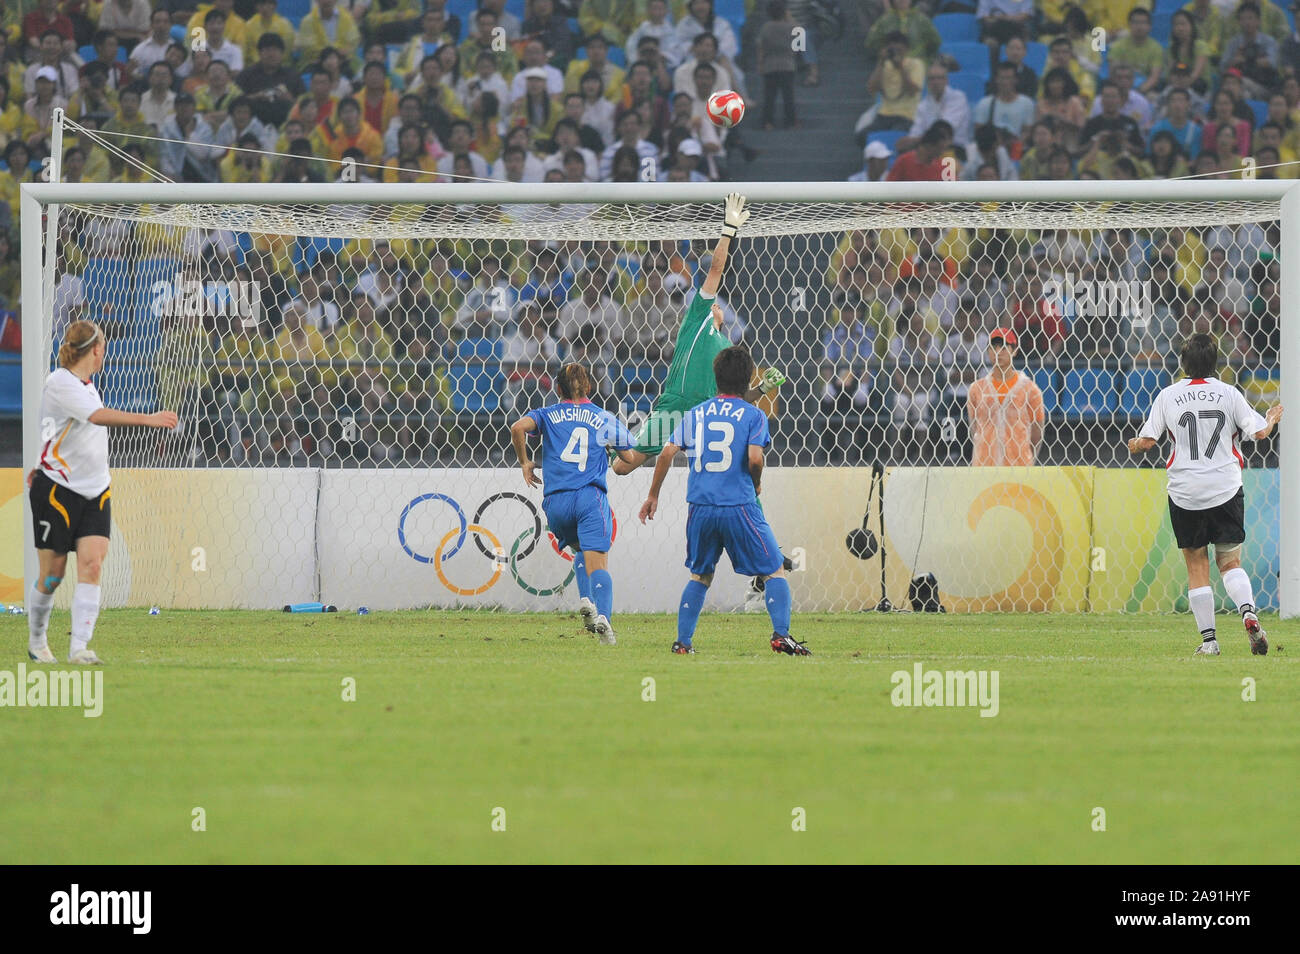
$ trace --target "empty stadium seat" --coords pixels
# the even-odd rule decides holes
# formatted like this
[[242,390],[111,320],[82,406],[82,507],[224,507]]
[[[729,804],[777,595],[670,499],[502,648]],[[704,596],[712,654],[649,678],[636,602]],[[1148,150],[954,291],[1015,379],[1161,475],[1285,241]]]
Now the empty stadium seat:
[[1146,367],[1147,368],[1133,368],[1126,373],[1120,398],[1119,412],[1130,417],[1145,417],[1158,393],[1168,381],[1168,376],[1163,369]]
[[1060,407],[1068,419],[1091,418],[1112,415],[1116,410],[1118,399],[1114,372],[1103,369],[1086,368],[1069,370],[1064,373],[1060,398]]
[[1171,36],[1173,11],[1163,11],[1157,10],[1152,16],[1151,37],[1163,46],[1167,47]]
[[276,12],[287,19],[295,28],[299,26],[302,20],[312,9],[312,0],[277,0],[277,7]]
[[522,22],[525,18],[525,0],[506,0],[505,5],[505,11],[512,14]]
[[497,411],[500,404],[500,393],[504,386],[504,380],[498,367],[489,365],[477,365],[454,364],[448,369],[452,391],[452,409],[457,412],[479,413]]
[[500,361],[502,349],[502,343],[500,339],[481,337],[464,338],[456,344],[456,353],[458,358],[464,361],[475,359],[482,361]]
[[1266,101],[1251,99],[1247,99],[1245,103],[1250,107],[1254,114],[1254,128],[1257,129],[1267,120],[1268,114],[1268,105]]
[[1042,393],[1044,412],[1050,414],[1058,410],[1059,402],[1055,368],[1037,368],[1030,371],[1032,377]]
[[1181,9],[1186,5],[1186,0],[1155,0],[1154,7],[1154,13],[1166,13],[1171,15]]
[[906,133],[899,131],[879,131],[868,134],[867,142],[881,142],[893,151],[895,148],[897,141],[903,137]]
[[21,357],[17,354],[0,356],[0,416],[15,416],[21,414],[22,404],[22,390]]
[[1027,51],[1023,63],[1041,77],[1047,61],[1048,49],[1046,44],[1034,41],[1026,43]]
[[972,110],[984,96],[987,78],[984,72],[973,72],[962,71],[949,73],[948,82],[951,87],[965,93],[970,105]]
[[979,38],[979,24],[975,14],[949,13],[935,16],[932,21],[944,45],[954,42],[977,42]]
[[977,42],[953,42],[944,44],[941,52],[951,55],[958,64],[959,71],[977,73],[987,76],[989,68],[989,50],[984,44]]

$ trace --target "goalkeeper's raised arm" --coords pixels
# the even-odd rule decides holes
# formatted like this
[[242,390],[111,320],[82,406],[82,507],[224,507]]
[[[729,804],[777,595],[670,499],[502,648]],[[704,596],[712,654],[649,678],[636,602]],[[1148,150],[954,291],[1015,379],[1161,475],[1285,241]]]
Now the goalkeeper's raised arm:
[[[725,198],[722,233],[714,248],[709,271],[679,325],[673,357],[663,388],[637,438],[637,446],[630,454],[636,461],[616,460],[613,467],[615,474],[627,474],[661,452],[664,442],[685,412],[717,394],[712,366],[713,358],[731,343],[721,332],[724,314],[716,299],[731,247],[750,215],[744,195],[733,193]],[[786,379],[778,369],[769,369],[761,378],[758,386],[750,389],[744,396],[750,403],[778,387]]]

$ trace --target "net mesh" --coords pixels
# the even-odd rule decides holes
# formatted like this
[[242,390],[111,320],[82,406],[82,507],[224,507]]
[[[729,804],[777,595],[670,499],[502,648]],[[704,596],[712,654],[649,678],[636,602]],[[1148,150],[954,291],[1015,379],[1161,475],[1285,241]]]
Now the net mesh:
[[[104,323],[111,347],[98,383],[106,403],[131,410],[176,409],[183,423],[175,433],[126,429],[111,432],[116,554],[106,563],[107,602],[188,606],[268,606],[314,598],[349,606],[485,605],[540,610],[573,605],[572,564],[547,536],[540,495],[526,490],[515,469],[506,428],[525,410],[555,401],[551,385],[561,362],[580,361],[595,371],[599,401],[636,428],[648,413],[670,366],[678,322],[708,267],[721,216],[714,204],[372,205],[70,205],[60,206],[48,348],[52,359],[67,322],[86,315]],[[760,367],[781,367],[789,381],[763,404],[774,429],[762,501],[794,569],[795,606],[802,610],[870,609],[884,596],[901,605],[915,576],[933,573],[949,610],[1162,610],[1185,608],[1185,579],[1165,513],[1163,457],[1130,458],[1124,445],[1176,368],[1181,339],[1201,329],[1219,337],[1226,378],[1262,409],[1278,394],[1278,205],[1256,202],[757,204],[722,281],[723,333],[750,346]],[[619,535],[611,555],[621,609],[672,610],[684,578],[684,477],[674,472],[653,525],[634,521],[650,477],[646,468],[609,484]],[[1019,334],[1018,370],[1040,396],[1042,427],[976,435],[971,386],[989,373],[989,333],[999,327]],[[1245,443],[1248,541],[1244,560],[1264,607],[1276,602],[1276,456],[1272,443]],[[722,571],[710,600],[735,610],[749,603],[749,582]]]
[[[717,205],[702,203],[549,203],[500,205],[468,202],[454,205],[400,204],[349,205],[342,202],[330,205],[161,204],[71,205],[85,215],[188,229],[246,231],[256,233],[353,238],[395,238],[501,240],[643,241],[650,238],[714,239],[718,226]],[[801,203],[753,202],[745,233],[752,238],[864,229],[919,228],[1056,228],[1079,229],[1193,227],[1259,222],[1277,218],[1278,202],[1265,200],[1150,202],[1130,201],[1082,202],[1017,201],[997,202]],[[476,186],[466,185],[467,199]]]

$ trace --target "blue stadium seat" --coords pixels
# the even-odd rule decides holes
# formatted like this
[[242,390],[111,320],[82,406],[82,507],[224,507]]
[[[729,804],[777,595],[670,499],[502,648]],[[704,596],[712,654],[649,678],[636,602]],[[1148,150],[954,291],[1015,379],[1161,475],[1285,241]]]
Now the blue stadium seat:
[[1163,46],[1167,46],[1171,36],[1173,11],[1163,11],[1157,10],[1152,16],[1151,38],[1157,41]]
[[979,38],[979,25],[975,14],[948,13],[935,16],[932,21],[942,41],[946,44],[954,42],[977,42]]
[[[715,0],[714,9],[716,15],[722,16],[730,21],[739,20],[743,25],[746,15],[746,9],[745,0]],[[737,39],[739,39],[739,31],[737,27]],[[670,11],[674,5],[670,4]]]
[[0,356],[0,416],[15,416],[21,414],[22,405],[21,370],[21,356],[17,354],[9,355]]
[[330,250],[338,254],[344,247],[347,241],[342,238],[300,237],[295,245],[292,257],[292,263],[295,273],[301,273],[304,269],[313,267],[322,251]]
[[472,413],[495,412],[500,406],[500,393],[504,386],[504,380],[498,366],[454,364],[448,369],[452,391],[452,406],[454,411]]
[[1159,391],[1167,383],[1168,375],[1161,368],[1133,368],[1126,373],[1120,398],[1119,412],[1130,417],[1145,417]]
[[[78,48],[78,54],[87,64],[97,58],[94,46],[89,44]],[[115,58],[116,62],[123,63],[127,62],[127,53],[124,47],[119,46]]]
[[111,323],[125,323],[131,321],[132,295],[132,263],[122,259],[95,258],[88,261],[82,275],[84,293],[90,313],[101,315]]
[[138,413],[151,412],[157,409],[156,366],[151,354],[144,352],[139,345],[129,339],[117,339],[109,338],[104,369],[97,377],[96,384],[105,404],[126,411]]
[[295,28],[299,26],[302,20],[311,10],[313,4],[311,0],[277,0],[277,13],[287,19]]
[[1046,44],[1034,41],[1026,43],[1027,51],[1023,62],[1037,74],[1041,77],[1047,60],[1048,48]]
[[482,337],[464,338],[456,344],[456,350],[457,358],[463,361],[467,361],[473,359],[499,361],[501,356],[502,348],[502,343],[500,339]]
[[1114,372],[1103,369],[1085,368],[1067,370],[1064,375],[1060,406],[1068,419],[1104,417],[1115,413],[1118,399]]
[[505,7],[505,11],[512,14],[522,22],[525,18],[525,4],[524,0],[506,0]]
[[1040,368],[1031,370],[1032,377],[1042,393],[1043,398],[1044,412],[1050,414],[1057,410],[1059,403],[1055,368]]
[[1257,129],[1267,120],[1268,114],[1268,102],[1254,99],[1247,99],[1246,102],[1253,112],[1255,117],[1254,124],[1254,128]]
[[965,94],[972,110],[984,96],[987,79],[985,72],[971,72],[962,71],[949,73],[948,82],[952,88],[959,90]]
[[1154,9],[1154,13],[1166,13],[1171,15],[1181,9],[1186,5],[1186,0],[1155,0]]
[[869,134],[867,138],[867,142],[881,142],[895,152],[896,142],[906,134],[901,131],[880,131]]
[[958,64],[959,71],[977,73],[987,77],[989,68],[989,50],[984,44],[977,42],[953,42],[943,45],[942,52],[951,55]]

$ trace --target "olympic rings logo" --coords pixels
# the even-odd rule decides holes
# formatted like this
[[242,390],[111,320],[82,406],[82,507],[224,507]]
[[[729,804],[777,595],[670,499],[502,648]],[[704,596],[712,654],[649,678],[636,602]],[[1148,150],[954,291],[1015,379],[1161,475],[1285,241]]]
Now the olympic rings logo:
[[[446,589],[459,596],[476,596],[488,591],[499,581],[505,569],[509,569],[512,579],[528,594],[544,597],[561,593],[574,578],[571,554],[562,551],[554,535],[546,531],[552,550],[570,564],[567,574],[561,582],[549,588],[536,587],[524,580],[517,564],[532,554],[543,536],[543,516],[529,498],[517,492],[499,492],[481,502],[470,519],[455,498],[439,493],[427,493],[412,499],[403,510],[398,523],[398,540],[404,551],[415,561],[432,565],[439,580]],[[406,525],[411,512],[431,502],[439,502],[451,508],[458,524],[444,534],[432,556],[417,552],[408,540]],[[449,580],[443,566],[460,553],[467,539],[472,539],[475,548],[491,562],[492,570],[486,581],[475,587],[462,587]],[[485,517],[490,507],[513,500],[525,507],[531,520],[512,542],[508,554],[500,538],[485,526]],[[618,535],[616,518],[612,527],[613,536]]]

